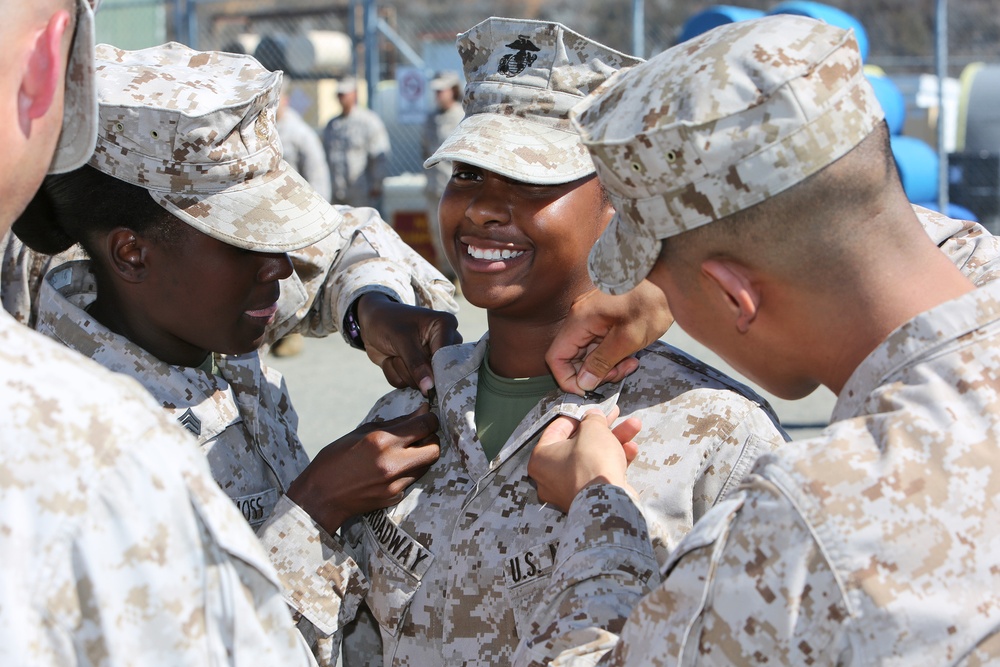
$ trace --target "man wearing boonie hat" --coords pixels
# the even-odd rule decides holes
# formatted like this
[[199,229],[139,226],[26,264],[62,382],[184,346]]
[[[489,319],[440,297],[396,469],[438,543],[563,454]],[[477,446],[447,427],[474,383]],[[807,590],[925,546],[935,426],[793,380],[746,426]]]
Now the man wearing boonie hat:
[[[367,337],[423,336],[432,349],[449,342],[447,322],[454,317],[408,306],[416,301],[450,307],[451,284],[404,246],[373,210],[334,209],[282,159],[274,121],[282,73],[267,71],[250,56],[198,51],[173,43],[134,52],[98,45],[96,70],[100,107],[97,147],[87,167],[48,179],[43,187],[47,225],[23,215],[33,233],[24,239],[42,250],[58,251],[75,242],[83,246],[91,260],[67,263],[48,272],[39,299],[38,330],[110,369],[136,378],[165,411],[196,438],[209,462],[213,476],[260,537],[321,660],[326,661],[321,639],[335,630],[342,606],[356,605],[368,582],[334,533],[349,515],[382,507],[437,457],[436,418],[424,407],[391,423],[361,427],[324,450],[311,463],[296,433],[297,418],[280,374],[264,366],[258,347],[267,336],[293,329],[317,336],[335,331],[354,302]],[[307,277],[293,280],[290,251],[296,251],[294,266]],[[371,297],[400,301],[365,307]]]
[[[589,404],[626,420],[626,429],[638,418],[657,427],[658,439],[637,438],[640,450],[631,480],[655,521],[628,539],[654,545],[662,560],[701,514],[740,480],[757,454],[785,443],[768,405],[743,386],[663,343],[644,351],[639,370],[623,384],[609,384],[585,401],[557,390],[543,357],[553,332],[578,293],[593,287],[586,269],[587,254],[613,212],[594,175],[594,167],[567,116],[571,107],[617,72],[642,61],[605,47],[554,22],[490,18],[457,37],[466,77],[465,119],[426,164],[451,161],[453,172],[440,205],[443,244],[468,302],[486,310],[490,330],[479,342],[442,349],[434,358],[442,457],[406,491],[398,505],[354,518],[342,531],[371,581],[363,602],[369,611],[345,629],[344,665],[369,664],[374,653],[391,665],[507,664],[556,564],[563,513],[537,497],[526,472],[527,460],[543,427],[559,414],[580,415]],[[424,399],[414,390],[399,390],[381,398],[367,419],[386,420],[410,413]],[[610,610],[618,593],[607,590]],[[656,583],[656,566],[645,572]],[[360,632],[376,628],[377,638]]]
[[[203,456],[136,383],[109,371],[16,323],[7,313],[0,313],[0,398],[5,410],[0,426],[0,558],[0,663],[7,665],[133,664],[308,664],[310,657],[289,621],[275,574],[257,540],[212,480]],[[0,55],[6,66],[0,74],[0,101],[6,110],[2,136],[5,149],[0,185],[0,232],[5,235],[48,171],[75,169],[93,153],[97,118],[93,76],[93,2],[0,0],[4,20],[0,27]]]
[[337,204],[344,204],[357,207],[380,207],[384,180],[388,175],[388,160],[391,149],[389,137],[384,124],[375,112],[358,105],[357,80],[353,77],[345,77],[337,83],[337,96],[343,112],[329,121],[322,133],[323,146],[326,152],[332,183],[332,201]]
[[[435,96],[435,109],[427,115],[423,131],[423,155],[425,159],[430,157],[456,128],[464,116],[461,80],[457,72],[445,70],[437,73],[430,83],[430,87]],[[451,164],[447,161],[441,161],[434,167],[426,170],[426,184],[424,190],[427,203],[427,227],[434,253],[436,267],[451,278],[455,276],[448,262],[440,238],[440,227],[438,217],[438,205],[445,188],[451,177]]]
[[[623,291],[646,277],[662,289],[679,324],[765,388],[785,398],[803,397],[821,383],[839,395],[830,426],[822,434],[761,457],[746,483],[703,517],[671,556],[664,585],[637,603],[624,628],[574,616],[572,629],[552,635],[571,599],[584,606],[602,579],[582,581],[572,567],[562,568],[516,664],[591,663],[611,648],[601,665],[771,664],[906,665],[995,664],[1000,654],[1000,486],[1000,411],[1000,285],[972,269],[985,284],[976,288],[925,234],[900,184],[880,107],[864,75],[854,34],[808,18],[777,16],[723,27],[669,50],[623,76],[573,112],[619,215],[591,253],[590,270],[601,289]],[[567,525],[590,520],[589,494],[624,483],[621,446],[599,417],[588,417],[569,441],[571,424],[554,424],[533,463],[540,490],[584,467],[593,475],[572,506]],[[619,530],[629,535],[643,525],[621,522],[611,531],[588,533],[589,567],[605,571],[608,587],[628,583],[638,559],[615,544]],[[634,510],[621,495],[614,514],[628,517]]]

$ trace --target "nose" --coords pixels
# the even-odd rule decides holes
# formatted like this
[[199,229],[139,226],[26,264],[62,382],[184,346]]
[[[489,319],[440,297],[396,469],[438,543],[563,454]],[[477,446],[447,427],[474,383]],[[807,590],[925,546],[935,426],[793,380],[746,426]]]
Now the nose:
[[270,282],[287,278],[292,274],[293,270],[292,263],[287,253],[262,253],[262,263],[257,275],[259,282],[263,283]]
[[481,226],[492,224],[508,224],[511,220],[511,195],[502,181],[491,174],[487,174],[482,183],[475,191],[470,198],[466,210],[466,217],[476,225]]

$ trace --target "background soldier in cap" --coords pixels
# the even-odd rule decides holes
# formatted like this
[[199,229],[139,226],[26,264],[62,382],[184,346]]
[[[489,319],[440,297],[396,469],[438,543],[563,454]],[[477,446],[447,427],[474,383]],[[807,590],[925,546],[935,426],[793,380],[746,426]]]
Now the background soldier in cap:
[[[461,80],[456,72],[444,71],[438,73],[429,85],[435,94],[435,110],[427,116],[423,132],[423,143],[424,159],[429,158],[459,125],[464,116]],[[425,171],[426,179],[425,195],[427,202],[427,221],[428,231],[434,250],[437,268],[450,277],[455,275],[448,261],[441,241],[438,208],[441,197],[447,184],[451,177],[451,164],[447,161],[441,161]]]
[[[358,291],[379,288],[378,299],[400,278],[367,244],[389,251],[402,243],[371,210],[333,209],[282,158],[274,121],[282,74],[268,72],[249,56],[196,52],[176,43],[130,53],[102,44],[97,50],[100,114],[97,148],[87,167],[48,179],[43,189],[52,212],[33,224],[31,241],[54,250],[79,242],[93,260],[63,264],[48,273],[39,300],[38,329],[111,369],[137,378],[172,417],[197,437],[219,484],[258,532],[313,640],[335,629],[341,603],[354,604],[367,583],[334,534],[346,517],[387,505],[437,457],[436,418],[424,407],[391,423],[361,428],[323,450],[311,464],[296,434],[297,419],[280,375],[263,365],[258,349],[278,313],[283,286],[293,271],[290,249],[324,271],[306,285],[319,295],[281,326],[291,328],[303,321],[314,335],[335,331],[348,304],[359,302]],[[437,314],[394,303],[390,325],[423,331],[439,322]],[[429,295],[413,293],[431,280],[414,280],[404,271],[405,287],[392,295],[411,302]],[[437,275],[425,262],[425,278]]]
[[388,174],[388,160],[390,152],[390,142],[385,126],[376,113],[364,107],[358,106],[357,83],[352,76],[338,81],[337,96],[342,108],[342,113],[329,121],[322,134],[323,145],[326,151],[332,182],[332,202],[357,207],[367,207],[380,208],[383,191],[383,182]]
[[282,143],[282,158],[299,173],[321,197],[330,202],[331,197],[331,184],[326,155],[319,135],[302,117],[290,102],[287,80],[283,80],[280,100],[277,112],[276,126]]
[[[894,165],[881,109],[865,77],[853,34],[808,18],[778,16],[719,28],[661,54],[577,108],[579,126],[619,214],[592,251],[590,269],[602,289],[622,292],[646,277],[662,289],[680,326],[782,398],[801,397],[822,383],[838,394],[832,425],[820,435],[762,457],[745,484],[700,521],[671,557],[665,583],[637,605],[607,661],[611,664],[994,664],[1000,657],[1000,551],[999,411],[1000,284],[990,281],[977,289],[931,242],[906,198]],[[566,524],[587,523],[590,493],[626,484],[623,450],[600,416],[591,416],[570,441],[566,422],[555,423],[532,461],[540,496],[567,503],[581,485],[587,490],[574,500]],[[567,564],[522,653],[518,664],[544,663],[565,648],[560,664],[587,663],[616,643],[618,628],[594,629],[581,614],[554,626],[568,600],[591,597],[587,586],[574,587],[575,557],[559,548]],[[589,533],[588,571],[604,571],[609,583],[627,581],[644,560],[615,546],[615,531]],[[624,531],[641,530],[643,522],[622,494],[617,513],[636,522]]]
[[[440,204],[443,244],[469,302],[487,310],[489,333],[476,344],[448,347],[434,356],[442,457],[407,491],[399,505],[355,518],[344,530],[370,580],[361,621],[372,618],[379,635],[360,641],[353,626],[344,644],[345,664],[370,664],[374,653],[395,665],[490,665],[507,663],[553,570],[557,556],[552,536],[559,532],[563,514],[539,502],[526,472],[527,460],[542,429],[558,414],[581,415],[588,405],[625,417],[639,416],[655,427],[656,439],[644,439],[631,477],[654,521],[630,539],[651,543],[662,561],[701,514],[740,481],[757,455],[785,442],[767,403],[741,385],[665,344],[653,345],[641,355],[640,369],[622,385],[609,385],[585,400],[558,390],[545,365],[544,352],[574,296],[592,287],[586,268],[587,253],[614,213],[594,174],[594,166],[568,118],[569,109],[618,70],[642,62],[589,40],[557,23],[492,18],[458,37],[467,82],[466,117],[426,165],[450,160],[453,173]],[[369,415],[374,419],[391,419],[409,413],[424,400],[416,391],[402,390],[383,397]],[[533,45],[521,69],[502,62],[519,36]],[[645,572],[655,579],[656,564]],[[607,517],[594,515],[595,527]]]
[[[288,91],[288,81],[284,79],[277,114],[276,128],[281,139],[283,159],[299,173],[321,197],[328,201],[331,197],[331,180],[325,151],[319,136],[313,128],[308,125],[296,109],[291,106]],[[275,342],[270,349],[271,354],[278,357],[287,357],[299,354],[303,348],[303,336],[298,333],[290,333]]]
[[[310,657],[291,625],[273,570],[255,537],[210,477],[205,461],[186,435],[165,416],[138,385],[28,330],[0,311],[0,399],[5,409],[0,431],[0,663],[14,665],[57,665],[308,664]],[[5,234],[50,169],[66,172],[83,164],[94,151],[97,116],[93,79],[93,5],[83,0],[1,0],[0,53],[5,66],[0,73],[4,158],[0,166],[0,234]]]

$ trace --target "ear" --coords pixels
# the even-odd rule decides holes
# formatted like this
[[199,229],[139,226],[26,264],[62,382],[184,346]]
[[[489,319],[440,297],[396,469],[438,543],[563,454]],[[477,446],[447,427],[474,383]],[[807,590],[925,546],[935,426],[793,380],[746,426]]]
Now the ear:
[[752,278],[750,270],[740,263],[723,259],[710,259],[704,261],[701,266],[702,272],[709,282],[717,287],[732,313],[737,329],[740,333],[747,333],[757,316],[762,297]]
[[111,231],[108,236],[106,246],[108,254],[108,264],[113,273],[125,281],[134,284],[143,282],[148,278],[149,267],[147,261],[149,246],[148,242],[132,230],[124,227],[120,227]]
[[45,27],[37,35],[31,47],[18,95],[19,124],[26,135],[30,134],[31,122],[45,116],[52,108],[58,94],[65,85],[65,69],[67,56],[63,54],[63,43],[65,35],[71,24],[70,14],[66,11],[59,11],[52,15]]

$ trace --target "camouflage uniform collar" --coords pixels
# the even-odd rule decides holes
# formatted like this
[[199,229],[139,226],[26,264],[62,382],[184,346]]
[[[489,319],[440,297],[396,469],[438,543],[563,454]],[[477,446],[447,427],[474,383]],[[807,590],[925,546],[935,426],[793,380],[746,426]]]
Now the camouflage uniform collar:
[[839,396],[831,418],[831,422],[852,418],[867,412],[865,405],[867,398],[882,385],[890,382],[899,372],[922,362],[927,362],[929,358],[958,345],[960,339],[969,336],[1000,334],[1000,282],[992,282],[920,314],[899,327],[868,355],[846,382]]
[[502,448],[493,462],[487,462],[480,446],[470,443],[476,425],[470,420],[475,413],[475,395],[480,367],[483,363],[488,347],[488,331],[476,344],[469,343],[443,348],[436,353],[433,359],[434,376],[438,391],[442,442],[457,442],[462,450],[461,454],[471,474],[481,476],[494,471],[527,444],[534,443],[540,434],[539,424],[546,424],[560,415],[580,419],[589,409],[598,408],[607,414],[616,405],[627,379],[617,384],[605,384],[598,388],[599,396],[588,399],[557,390],[541,401],[527,414]]
[[200,424],[196,435],[199,443],[206,443],[240,418],[232,384],[229,379],[233,375],[231,359],[219,364],[219,376],[206,373],[200,369],[169,365],[125,337],[113,332],[97,321],[83,309],[96,298],[97,288],[90,260],[80,260],[65,263],[49,271],[40,287],[37,330],[108,369],[136,379],[161,406],[176,417],[182,417],[189,408]]

